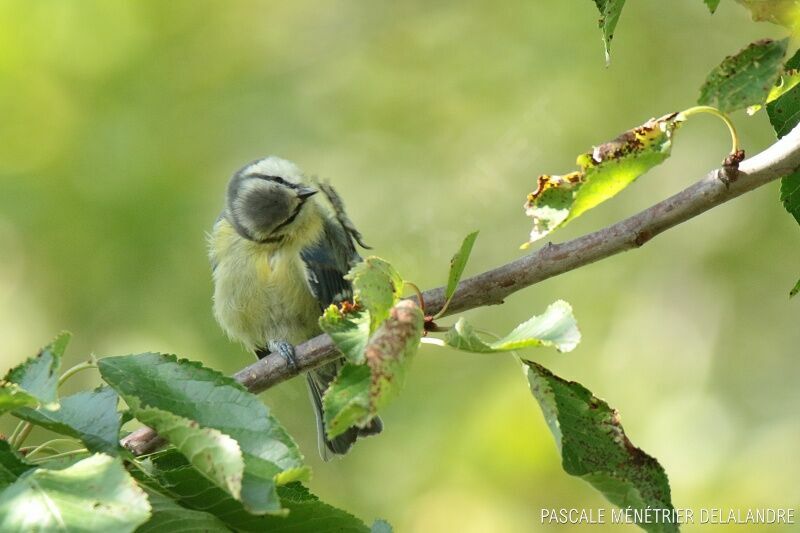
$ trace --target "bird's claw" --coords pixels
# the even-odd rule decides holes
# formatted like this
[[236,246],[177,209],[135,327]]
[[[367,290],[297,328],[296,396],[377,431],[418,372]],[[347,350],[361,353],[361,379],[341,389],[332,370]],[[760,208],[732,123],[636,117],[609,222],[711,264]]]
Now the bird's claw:
[[299,368],[299,367],[295,352],[295,348],[291,343],[284,341],[270,341],[268,344],[269,351],[277,353],[284,359],[292,370],[296,372]]

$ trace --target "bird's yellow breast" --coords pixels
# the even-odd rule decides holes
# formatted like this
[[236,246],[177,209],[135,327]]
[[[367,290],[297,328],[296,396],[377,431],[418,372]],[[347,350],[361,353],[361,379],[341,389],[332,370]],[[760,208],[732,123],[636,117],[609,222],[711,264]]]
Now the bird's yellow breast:
[[218,221],[209,240],[211,261],[214,266],[214,313],[217,320],[230,337],[241,342],[251,351],[264,347],[268,341],[286,341],[297,344],[319,333],[318,320],[320,313],[318,303],[310,291],[306,278],[305,266],[297,248],[257,243],[241,238],[228,221],[223,218]]

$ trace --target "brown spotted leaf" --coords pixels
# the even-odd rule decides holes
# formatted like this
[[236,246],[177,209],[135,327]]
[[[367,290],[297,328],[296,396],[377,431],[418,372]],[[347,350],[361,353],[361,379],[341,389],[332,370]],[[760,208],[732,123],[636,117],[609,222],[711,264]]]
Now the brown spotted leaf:
[[582,154],[577,158],[578,170],[565,175],[542,175],[538,177],[536,189],[529,194],[525,206],[526,215],[534,220],[529,239],[524,248],[581,215],[586,211],[613,197],[651,168],[661,163],[670,155],[673,133],[686,118],[680,113],[672,113],[659,118],[650,120],[641,126],[625,132],[613,140],[595,147],[589,152]]
[[364,364],[345,363],[335,381],[323,395],[324,421],[328,438],[333,438],[353,426],[365,427],[382,408],[398,394],[403,385],[407,368],[417,350],[423,329],[423,314],[415,302],[404,299],[391,309],[388,317],[371,337],[364,348]]
[[535,362],[523,361],[532,393],[539,403],[562,457],[562,466],[567,473],[585,480],[597,489],[612,503],[622,508],[658,510],[650,513],[648,521],[637,524],[647,531],[665,533],[678,531],[678,526],[657,518],[672,512],[671,493],[667,475],[658,461],[634,445],[625,434],[618,413],[605,402],[578,383],[564,380]]

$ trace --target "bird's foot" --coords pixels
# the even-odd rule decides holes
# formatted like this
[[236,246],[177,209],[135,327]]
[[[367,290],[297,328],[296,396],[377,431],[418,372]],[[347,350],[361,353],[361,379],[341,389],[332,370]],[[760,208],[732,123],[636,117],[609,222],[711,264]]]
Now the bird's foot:
[[287,363],[294,372],[298,371],[299,367],[295,352],[295,347],[290,343],[286,341],[268,341],[268,349],[272,352],[277,353],[286,360]]

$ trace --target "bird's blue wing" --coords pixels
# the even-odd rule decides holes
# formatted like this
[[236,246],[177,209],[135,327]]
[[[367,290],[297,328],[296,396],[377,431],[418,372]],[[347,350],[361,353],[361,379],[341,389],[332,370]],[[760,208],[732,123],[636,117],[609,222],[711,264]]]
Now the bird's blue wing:
[[317,242],[301,250],[301,257],[306,266],[308,286],[319,303],[321,311],[331,304],[353,299],[351,282],[344,278],[352,266],[361,259],[356,250],[352,238],[348,232],[343,229],[338,220],[326,218],[322,234]]

